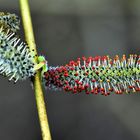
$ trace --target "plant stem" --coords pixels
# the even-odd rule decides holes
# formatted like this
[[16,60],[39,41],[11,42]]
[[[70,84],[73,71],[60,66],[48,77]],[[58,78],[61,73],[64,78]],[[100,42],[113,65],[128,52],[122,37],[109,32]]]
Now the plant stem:
[[[40,78],[40,72],[38,71],[34,78],[33,83],[34,85],[35,95],[37,107],[39,119],[42,133],[42,136],[43,140],[51,140],[51,138],[49,126],[47,116],[45,105],[44,98],[41,85]],[[33,50],[34,48],[36,55],[37,53],[35,42],[33,31],[31,18],[29,6],[28,0],[20,0],[20,7],[22,18],[23,24],[25,35],[26,40],[30,48],[30,50]],[[37,62],[37,58],[35,58],[36,60]]]

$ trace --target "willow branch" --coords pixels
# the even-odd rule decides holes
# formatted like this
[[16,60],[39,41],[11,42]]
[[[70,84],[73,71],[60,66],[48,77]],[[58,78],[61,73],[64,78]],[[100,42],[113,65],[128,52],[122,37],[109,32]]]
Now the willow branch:
[[[40,78],[40,72],[38,71],[34,78],[33,82],[34,84],[35,95],[37,107],[39,119],[41,128],[42,136],[43,140],[51,140],[51,138],[49,126],[47,116],[45,105],[44,98],[41,85]],[[30,48],[30,50],[33,50],[34,48],[36,55],[37,53],[35,42],[33,31],[31,18],[29,6],[28,0],[20,0],[20,7],[22,18],[23,24],[25,35],[26,40]],[[37,62],[37,58],[35,58],[36,60]]]

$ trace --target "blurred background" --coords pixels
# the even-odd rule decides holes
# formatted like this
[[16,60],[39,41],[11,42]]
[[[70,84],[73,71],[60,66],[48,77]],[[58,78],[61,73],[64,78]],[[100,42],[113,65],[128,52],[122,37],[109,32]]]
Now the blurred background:
[[[126,54],[126,55],[134,53],[139,54],[140,48],[139,46],[140,42],[140,0],[43,0],[39,1],[35,0],[30,0],[30,4],[34,30],[38,52],[42,55],[45,55],[50,65],[53,66],[62,65],[78,57],[86,56],[107,55],[112,56]],[[140,128],[140,94],[122,95],[119,96],[114,94],[107,97],[102,96],[86,95],[82,93],[79,95],[67,94],[61,91],[48,91],[44,89],[45,98],[50,128],[53,140],[103,140],[101,139],[110,140],[140,140],[140,134],[139,132]],[[41,135],[34,94],[33,90],[31,86],[30,79],[16,84],[11,83],[8,82],[7,78],[0,76],[0,140],[41,140]],[[19,4],[19,0],[0,0],[0,11],[15,13],[20,16]],[[22,26],[20,34],[21,34],[23,39],[24,39]]]

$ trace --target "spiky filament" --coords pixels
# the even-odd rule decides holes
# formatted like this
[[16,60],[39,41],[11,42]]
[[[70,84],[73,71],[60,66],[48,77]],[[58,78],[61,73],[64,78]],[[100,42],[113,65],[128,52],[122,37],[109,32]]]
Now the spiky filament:
[[88,58],[82,57],[82,62],[80,58],[78,58],[77,61],[71,61],[67,64],[65,66],[55,67],[49,67],[47,72],[44,72],[44,78],[43,82],[47,88],[58,88],[63,89],[66,91],[71,91],[74,93],[78,93],[85,90],[86,94],[87,94],[91,93],[96,94],[100,93],[105,96],[111,94],[109,93],[114,92],[117,94],[128,93],[132,91],[133,92],[140,91],[140,56],[134,55],[130,55],[128,59],[127,60],[125,54],[120,60],[117,54],[113,60],[107,56],[99,57],[101,56],[94,57],[90,57]]
[[11,30],[13,32],[18,32],[16,31],[20,29],[20,21],[18,16],[14,14],[8,13],[0,12],[0,25],[1,25],[6,29]]
[[9,80],[14,80],[15,82],[19,79],[25,79],[29,77],[34,75],[36,71],[34,68],[36,64],[37,65],[34,58],[35,56],[34,50],[30,51],[28,46],[23,42],[21,42],[19,38],[15,37],[15,33],[9,32],[6,33],[3,29],[3,27],[1,27],[0,30],[0,74],[4,75],[5,76],[9,77]]

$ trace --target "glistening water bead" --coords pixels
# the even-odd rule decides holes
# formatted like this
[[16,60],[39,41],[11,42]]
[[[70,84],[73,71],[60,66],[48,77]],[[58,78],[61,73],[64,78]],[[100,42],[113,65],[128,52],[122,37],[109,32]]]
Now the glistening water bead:
[[109,58],[109,56],[105,56],[101,57],[102,56],[93,57],[85,58],[87,57],[82,57],[82,62],[80,58],[78,58],[77,61],[71,61],[67,64],[65,66],[53,67],[49,67],[47,72],[44,72],[44,83],[47,88],[52,88],[56,89],[58,88],[63,89],[68,92],[68,91],[72,91],[74,93],[78,93],[84,91],[86,92],[86,94],[92,93],[93,94],[97,94],[101,93],[101,94],[106,96],[110,94],[111,92],[115,92],[117,94],[128,93],[133,92],[140,91],[140,56],[134,55],[130,55],[128,59],[127,60],[125,55],[124,54],[120,60],[117,54],[114,59]]

